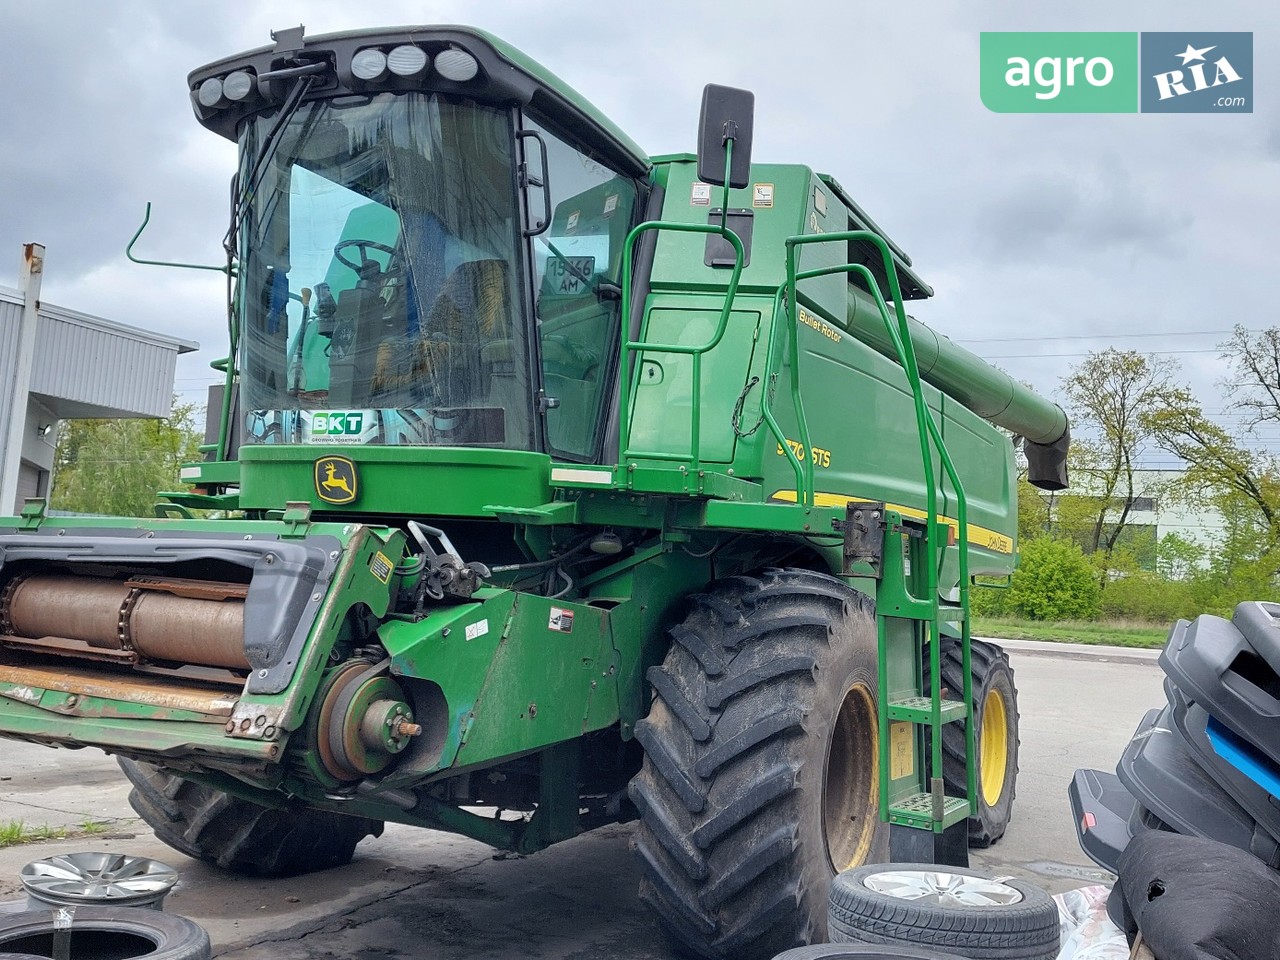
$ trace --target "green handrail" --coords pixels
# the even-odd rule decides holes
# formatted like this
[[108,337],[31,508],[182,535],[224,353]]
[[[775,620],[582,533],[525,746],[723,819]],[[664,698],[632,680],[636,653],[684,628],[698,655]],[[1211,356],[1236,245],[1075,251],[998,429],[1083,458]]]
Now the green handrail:
[[226,274],[234,274],[234,265],[230,262],[225,265],[208,265],[183,262],[153,260],[138,257],[133,254],[133,248],[150,221],[152,203],[147,201],[143,221],[126,246],[126,256],[130,261],[142,265],[149,265],[220,272]]
[[[774,298],[773,320],[762,380],[766,385],[761,397],[761,415],[793,469],[796,479],[797,503],[808,510],[814,503],[814,470],[807,423],[802,405],[796,406],[802,445],[805,455],[803,463],[792,449],[772,410],[772,392],[769,388],[775,376],[775,345],[777,341],[777,318],[781,312],[789,319],[789,311],[783,311],[785,284],[779,286]],[[787,322],[789,346],[793,359],[791,371],[791,388],[793,405],[799,404],[798,345],[795,322]]]
[[[631,304],[632,258],[635,241],[643,233],[652,230],[713,234],[725,237],[735,249],[735,262],[726,291],[724,304],[714,335],[707,343],[699,345],[648,343],[643,339],[647,324],[646,316],[640,339],[633,341],[628,338],[629,312],[624,308],[620,373],[619,446],[620,460],[632,459],[689,460],[691,470],[696,473],[700,469],[701,369],[702,355],[715,348],[723,338],[732,309],[743,267],[744,247],[737,234],[723,225],[695,224],[670,221],[645,221],[631,230],[625,240],[622,276],[622,303],[627,306]],[[657,353],[686,354],[692,356],[692,412],[690,456],[654,451],[635,451],[630,448],[631,412],[639,382],[637,377],[633,383],[629,362],[629,353],[642,350]]]
[[[935,447],[956,497],[960,607],[962,612],[961,639],[964,703],[972,710],[972,693],[969,606],[967,498],[938,426],[926,404],[892,254],[882,237],[869,231],[861,230],[791,237],[786,240],[787,278],[785,285],[791,341],[793,345],[793,395],[798,398],[798,355],[795,350],[798,302],[797,282],[806,279],[841,272],[862,276],[874,298],[911,388],[925,476],[926,506],[926,540],[930,557],[941,556],[937,546],[937,494],[934,480],[931,447]],[[878,284],[868,268],[857,263],[797,272],[797,247],[813,243],[868,241],[880,250],[894,303],[897,323],[896,330]],[[934,637],[930,645],[932,726],[937,731],[941,721],[940,638]],[[972,718],[966,724],[966,778],[971,814],[976,803],[975,739]],[[932,561],[926,565],[926,597],[937,614],[939,569]],[[943,762],[941,736],[932,737],[932,770],[941,771]],[[888,722],[884,669],[880,664],[880,723]],[[809,447],[807,426],[801,407],[796,408],[806,451]],[[841,325],[828,312],[809,301],[814,311]],[[882,810],[887,801],[882,783]],[[811,481],[812,468],[806,474]]]

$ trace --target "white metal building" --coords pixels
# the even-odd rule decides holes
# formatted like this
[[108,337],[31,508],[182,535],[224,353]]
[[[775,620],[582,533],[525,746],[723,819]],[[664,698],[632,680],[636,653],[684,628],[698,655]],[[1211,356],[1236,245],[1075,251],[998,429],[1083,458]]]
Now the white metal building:
[[20,508],[24,498],[48,495],[59,419],[165,417],[171,412],[176,356],[196,350],[196,343],[145,331],[39,301],[45,249],[35,243],[25,247],[19,290],[0,286],[0,516]]

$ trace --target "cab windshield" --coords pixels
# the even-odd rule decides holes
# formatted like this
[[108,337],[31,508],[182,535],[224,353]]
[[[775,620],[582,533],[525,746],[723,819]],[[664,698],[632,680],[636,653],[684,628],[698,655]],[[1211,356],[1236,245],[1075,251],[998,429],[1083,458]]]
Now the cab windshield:
[[[242,442],[466,445],[533,450],[531,365],[519,283],[520,236],[511,112],[456,97],[429,93],[382,94],[308,102],[290,118],[268,154],[240,226],[241,410],[246,412]],[[241,136],[244,183],[279,117],[267,115],[245,124]]]

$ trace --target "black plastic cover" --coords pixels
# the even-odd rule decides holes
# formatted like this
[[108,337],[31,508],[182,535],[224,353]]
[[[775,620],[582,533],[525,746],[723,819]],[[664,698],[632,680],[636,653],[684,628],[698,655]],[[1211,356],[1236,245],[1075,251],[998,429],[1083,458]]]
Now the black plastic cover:
[[1162,960],[1248,960],[1280,957],[1280,875],[1239,850],[1210,840],[1153,832],[1134,838],[1121,857],[1118,888],[1121,892],[1126,932],[1131,940],[1139,929],[1151,952]]
[[1203,614],[1190,622],[1178,620],[1158,661],[1165,673],[1189,700],[1198,704],[1230,730],[1254,745],[1268,756],[1280,758],[1280,674],[1251,644],[1233,623],[1218,617]]
[[1209,838],[1249,851],[1269,865],[1280,866],[1280,849],[1275,840],[1196,763],[1172,721],[1170,707],[1148,711],[1117,766],[1117,776],[1138,802],[1178,833]]
[[1173,722],[1196,762],[1264,829],[1273,837],[1280,840],[1280,807],[1277,800],[1259,785],[1225,759],[1216,753],[1207,735],[1209,715],[1202,707],[1189,701],[1173,684],[1166,682],[1166,692],[1170,701]]
[[[737,235],[743,246],[743,268],[749,267],[752,247],[754,212],[751,208],[730,208],[724,219],[726,228]],[[730,241],[720,234],[707,234],[703,264],[711,267],[732,268],[736,262],[736,252]],[[722,221],[722,213],[719,207],[708,212],[708,225],[720,226]]]
[[1263,601],[1246,601],[1237,605],[1232,616],[1232,622],[1257,654],[1261,657],[1276,671],[1280,674],[1280,604]]
[[1135,799],[1115,775],[1091,769],[1077,769],[1067,790],[1080,847],[1088,857],[1100,866],[1114,873],[1118,871],[1120,857],[1131,838],[1130,821],[1136,805]]

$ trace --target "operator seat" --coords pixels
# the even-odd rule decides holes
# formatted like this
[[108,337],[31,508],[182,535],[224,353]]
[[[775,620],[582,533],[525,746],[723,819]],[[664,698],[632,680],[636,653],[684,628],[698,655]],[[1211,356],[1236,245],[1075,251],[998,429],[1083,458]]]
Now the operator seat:
[[394,335],[394,322],[389,316],[382,294],[387,277],[376,260],[369,258],[362,262],[357,283],[354,287],[339,292],[333,319],[333,344],[331,348],[329,400],[334,405],[351,405],[357,403],[357,396],[367,391],[375,392],[376,365],[381,345],[389,335]]
[[[371,384],[375,393],[395,388],[406,380],[426,386],[431,407],[448,409],[487,408],[490,422],[513,403],[526,404],[523,369],[512,361],[511,320],[508,286],[509,268],[501,259],[483,259],[464,262],[451,272],[428,308],[416,334],[382,341]],[[459,442],[499,442],[490,424],[479,431],[486,436],[467,436]]]

